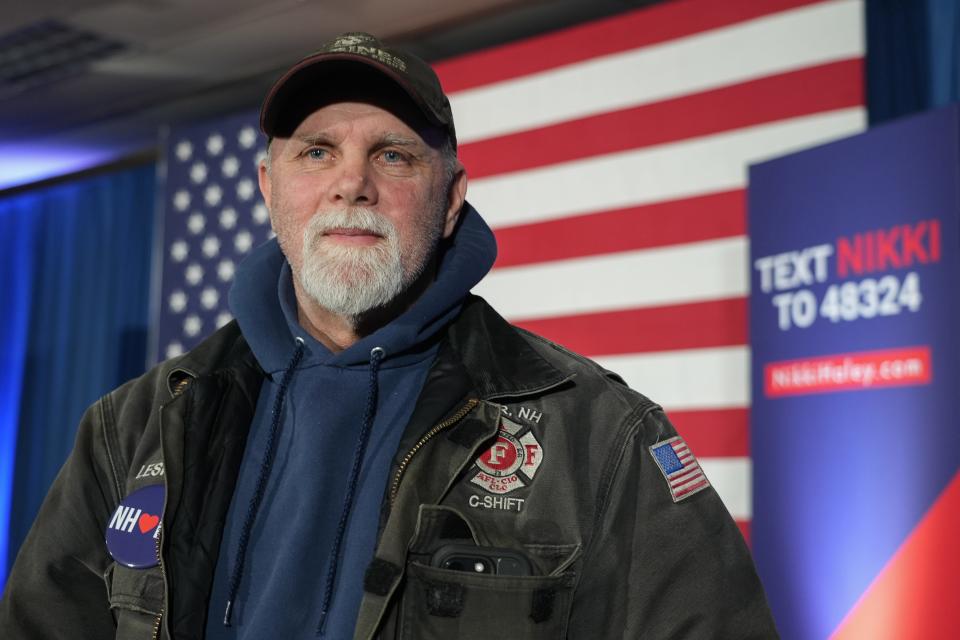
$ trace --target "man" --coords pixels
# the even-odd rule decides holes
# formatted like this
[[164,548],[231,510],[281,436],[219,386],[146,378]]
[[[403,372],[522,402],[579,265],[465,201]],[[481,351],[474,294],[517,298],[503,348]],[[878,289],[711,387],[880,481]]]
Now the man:
[[269,92],[261,112],[261,127],[271,141],[259,182],[278,239],[259,248],[240,268],[229,300],[236,319],[187,355],[168,361],[105,397],[85,414],[73,453],[60,473],[15,564],[0,613],[3,638],[178,638],[766,638],[777,636],[745,545],[719,498],[658,406],[594,363],[508,324],[470,290],[494,264],[493,234],[466,200],[466,173],[457,159],[454,120],[438,80],[428,65],[365,34],[344,34],[290,69]]

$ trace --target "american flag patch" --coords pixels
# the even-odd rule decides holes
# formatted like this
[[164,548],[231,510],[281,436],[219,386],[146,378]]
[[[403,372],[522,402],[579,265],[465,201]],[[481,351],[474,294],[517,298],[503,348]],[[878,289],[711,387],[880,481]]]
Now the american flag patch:
[[648,447],[651,453],[667,482],[674,502],[678,502],[710,486],[709,482],[695,457],[684,440],[680,436],[676,436]]

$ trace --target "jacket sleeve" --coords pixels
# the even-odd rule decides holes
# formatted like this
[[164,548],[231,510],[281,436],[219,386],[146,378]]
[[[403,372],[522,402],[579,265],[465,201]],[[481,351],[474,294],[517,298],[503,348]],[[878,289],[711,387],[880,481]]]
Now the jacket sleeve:
[[762,639],[778,637],[759,579],[742,535],[712,486],[675,503],[666,481],[648,447],[677,434],[661,410],[653,409],[628,433],[620,450],[611,452],[606,497],[598,507],[596,532],[588,547],[571,612],[569,638],[574,639]]
[[116,632],[106,590],[104,574],[111,562],[105,548],[104,529],[112,509],[120,500],[119,491],[107,452],[105,425],[102,416],[104,399],[86,411],[81,422],[73,450],[58,474],[21,548],[9,576],[0,608],[0,637],[21,640],[68,638],[113,638]]

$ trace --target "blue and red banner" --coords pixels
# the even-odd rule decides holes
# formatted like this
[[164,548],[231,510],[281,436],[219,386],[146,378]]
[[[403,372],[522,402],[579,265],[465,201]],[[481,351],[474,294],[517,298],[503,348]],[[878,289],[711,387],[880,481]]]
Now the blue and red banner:
[[955,579],[960,559],[955,542],[960,516],[960,428],[960,347],[957,284],[960,279],[960,109],[953,107],[875,129],[868,133],[751,167],[748,199],[751,273],[750,320],[752,367],[753,551],[783,638],[947,638],[960,620],[960,586]]

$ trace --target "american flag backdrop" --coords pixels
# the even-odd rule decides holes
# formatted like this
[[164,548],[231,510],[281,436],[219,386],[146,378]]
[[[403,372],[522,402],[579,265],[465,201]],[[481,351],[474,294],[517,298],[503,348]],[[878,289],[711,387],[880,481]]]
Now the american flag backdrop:
[[236,266],[251,249],[272,237],[268,213],[257,186],[257,165],[265,150],[266,141],[258,129],[257,112],[247,113],[170,132],[165,157],[163,261],[159,319],[156,324],[158,360],[176,356],[196,345],[205,337],[232,319],[227,304],[227,294]]
[[[748,257],[745,200],[747,165],[862,131],[867,126],[863,95],[864,27],[863,0],[679,0],[435,64],[452,103],[463,160],[470,177],[468,198],[496,231],[500,253],[493,272],[475,289],[511,321],[597,360],[665,407],[748,539],[752,505],[748,426],[750,402],[747,333]],[[265,142],[256,131],[256,113],[171,131],[166,157],[164,258],[157,340],[159,358],[181,353],[229,319],[225,294],[235,266],[248,249],[270,237],[268,217],[256,187],[256,160]]]

